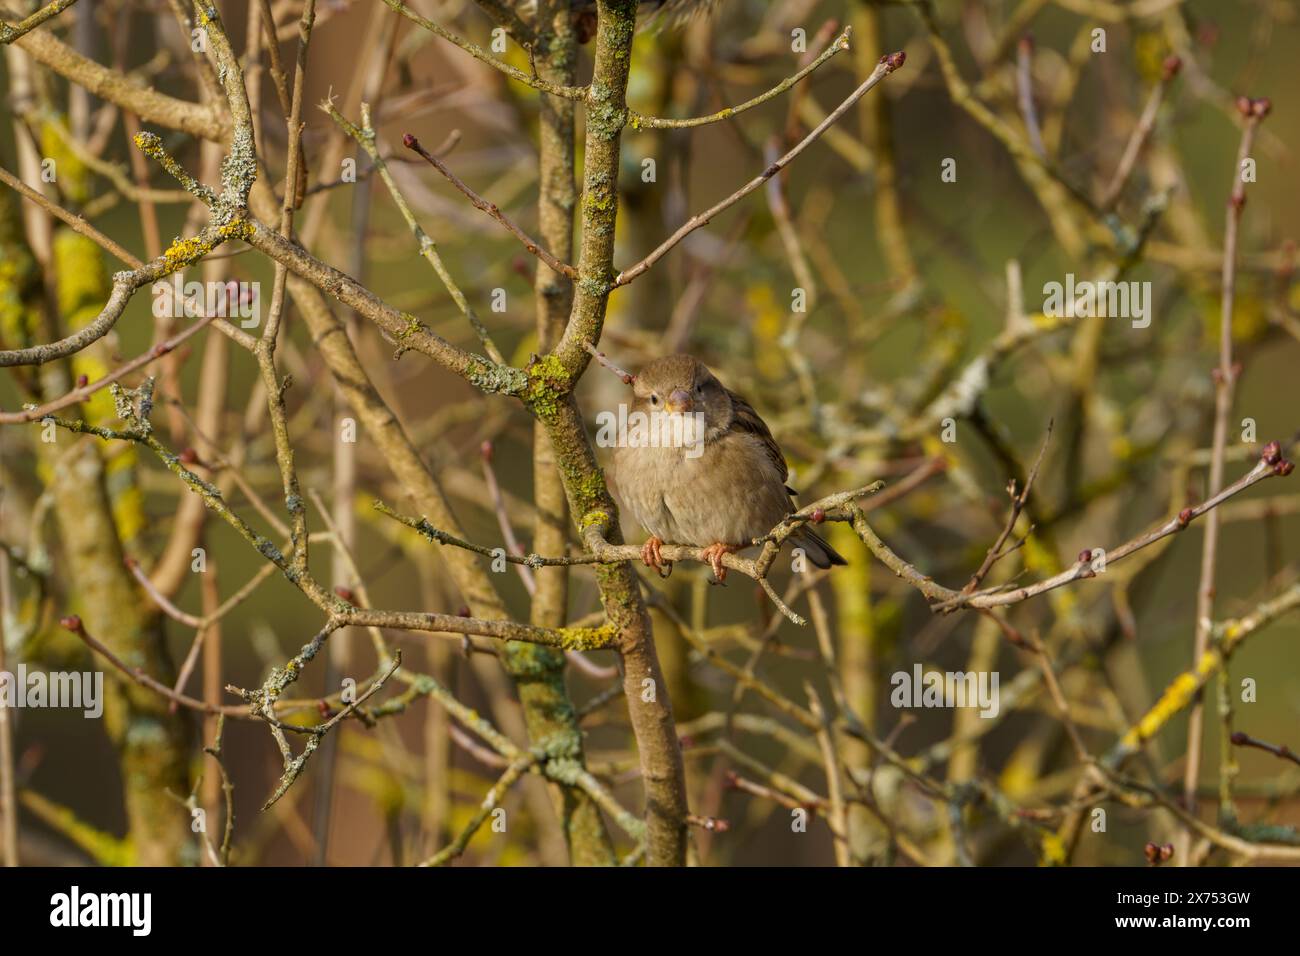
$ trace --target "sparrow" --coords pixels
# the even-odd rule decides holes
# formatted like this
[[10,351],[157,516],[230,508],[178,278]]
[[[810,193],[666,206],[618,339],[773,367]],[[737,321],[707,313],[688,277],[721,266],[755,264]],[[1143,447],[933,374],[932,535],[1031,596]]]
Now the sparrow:
[[[752,546],[754,539],[767,534],[795,509],[791,498],[797,493],[786,485],[788,465],[770,430],[749,402],[724,386],[702,362],[685,354],[661,358],[644,367],[632,380],[633,399],[627,421],[649,420],[652,434],[665,438],[680,436],[680,441],[631,440],[633,428],[616,443],[609,471],[613,489],[623,508],[650,534],[641,551],[642,562],[663,576],[672,569],[659,552],[664,543],[703,548],[717,582],[725,582],[724,555]],[[847,564],[846,560],[805,525],[788,538],[820,569]]]

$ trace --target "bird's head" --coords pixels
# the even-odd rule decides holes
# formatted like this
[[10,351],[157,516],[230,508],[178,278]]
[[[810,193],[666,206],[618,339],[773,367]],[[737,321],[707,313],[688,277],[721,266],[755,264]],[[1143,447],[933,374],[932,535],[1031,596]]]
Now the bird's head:
[[663,413],[674,415],[702,415],[706,440],[711,439],[729,426],[734,414],[731,396],[705,365],[689,355],[673,355],[652,362],[643,368],[633,381],[634,409],[648,414]]

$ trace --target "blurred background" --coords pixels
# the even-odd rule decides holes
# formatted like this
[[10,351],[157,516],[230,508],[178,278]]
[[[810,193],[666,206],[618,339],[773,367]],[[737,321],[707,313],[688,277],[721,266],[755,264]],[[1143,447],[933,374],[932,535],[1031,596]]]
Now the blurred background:
[[[811,56],[849,24],[853,43],[790,92],[731,120],[697,128],[625,132],[616,265],[635,263],[688,217],[741,186],[839,105],[886,51],[905,50],[907,65],[852,109],[778,179],[701,229],[637,282],[612,294],[602,349],[626,369],[673,350],[696,354],[759,409],[784,449],[803,502],[882,477],[892,485],[937,458],[947,466],[873,518],[880,536],[935,580],[960,588],[1005,522],[1007,478],[1024,475],[1054,419],[1028,541],[993,579],[1046,577],[1086,548],[1111,547],[1205,496],[1225,216],[1241,132],[1235,96],[1271,97],[1241,226],[1234,345],[1243,367],[1230,434],[1230,481],[1274,438],[1293,448],[1300,429],[1293,374],[1300,357],[1300,294],[1294,281],[1297,5],[1283,0],[936,1],[933,21],[969,93],[1018,138],[1029,135],[1016,78],[1026,68],[1047,165],[1020,158],[955,99],[923,17],[911,3],[724,0],[714,15],[637,35],[628,102],[644,115],[695,116],[747,100],[800,69],[791,31],[802,30]],[[353,122],[364,97],[398,185],[508,359],[521,366],[536,349],[532,258],[428,167],[405,162],[404,132],[431,148],[460,133],[444,160],[460,177],[530,231],[536,227],[538,96],[373,2],[320,2],[310,49],[302,138],[310,174],[298,228],[312,231],[311,251],[462,346],[479,347],[458,309],[427,266],[368,160],[315,105],[331,94]],[[873,730],[950,782],[981,778],[1023,806],[1063,805],[1078,773],[1053,702],[1037,687],[1013,700],[1010,687],[1032,662],[979,614],[935,615],[840,525],[831,539],[852,564],[815,585],[832,624],[843,688]],[[332,787],[326,861],[352,865],[408,864],[426,857],[466,824],[496,775],[453,737],[445,711],[423,698],[372,728],[344,723],[333,766],[317,759],[275,809],[259,811],[280,776],[280,757],[263,725],[228,721],[222,757],[235,789],[235,865],[299,865],[321,860],[319,800]],[[1196,528],[1113,568],[1113,573],[1012,608],[1014,627],[1039,633],[1070,663],[1061,677],[1074,720],[1099,753],[1190,663],[1202,531]],[[831,865],[835,841],[820,820],[792,833],[789,807],[733,784],[762,776],[732,750],[815,791],[826,787],[813,740],[703,659],[659,610],[655,634],[686,753],[693,809],[731,824],[726,833],[694,831],[706,865]],[[353,320],[353,340],[371,376],[446,487],[472,541],[502,543],[482,450],[524,548],[532,525],[531,420],[515,402],[476,394],[468,385]],[[107,844],[73,837],[59,807],[102,837],[125,833],[118,757],[98,724],[63,710],[16,711],[16,768],[25,859],[85,863]],[[61,198],[138,256],[149,251],[148,217],[55,131],[57,121],[123,175],[136,175],[127,125],[52,73],[27,67],[15,91],[16,49],[6,48],[0,165],[17,170],[20,128],[59,160]],[[25,554],[44,541],[51,569],[45,595],[11,562],[7,660],[86,670],[91,658],[55,621],[79,602],[79,581],[60,573],[60,545],[45,531],[37,425],[0,425],[1,538]],[[706,644],[798,701],[829,680],[812,630],[783,623],[748,579],[709,588],[701,568],[683,566],[653,587]],[[204,357],[220,336],[204,332],[163,377],[159,415],[169,446],[203,448],[192,413],[203,375],[223,369],[227,400],[204,421],[246,483],[277,503],[279,482],[254,362],[241,352]],[[462,604],[434,546],[371,508],[377,496],[403,510],[403,494],[362,430],[353,463],[356,561],[374,607],[456,612]],[[1006,330],[1016,263],[1025,316],[1042,312],[1044,283],[1096,277],[1107,263],[1132,260],[1124,277],[1152,284],[1151,327],[1116,319],[1038,335],[993,362],[987,386],[944,442],[934,402]],[[1289,483],[1269,482],[1224,506],[1215,618],[1246,612],[1294,578],[1300,495]],[[64,41],[177,97],[197,98],[187,40],[164,3],[84,0],[55,21]],[[318,630],[320,613],[276,574],[221,620],[219,685],[257,686]],[[337,488],[336,421],[344,414],[306,329],[290,309],[279,362],[296,379],[287,401],[303,487],[329,498]],[[1300,620],[1289,617],[1255,637],[1231,660],[1232,687],[1253,678],[1258,701],[1237,705],[1236,727],[1264,740],[1300,747]],[[150,568],[168,548],[187,489],[149,455],[112,446],[106,467],[133,491],[114,505],[126,553]],[[529,776],[506,797],[508,833],[480,832],[461,863],[553,866],[566,856],[544,783]],[[1004,692],[1001,717],[890,706],[890,675],[918,663],[945,671],[998,670]],[[1300,767],[1259,751],[1241,750],[1235,788],[1242,819],[1299,825]],[[617,697],[584,717],[589,765],[635,813],[642,799],[624,705]],[[1078,865],[1139,864],[1145,841],[1165,842],[1172,826],[1156,814],[1114,807],[1106,834],[1086,833],[1070,856]],[[455,640],[386,631],[390,643],[472,706],[491,712],[493,699]],[[955,862],[948,826],[922,798],[880,770],[894,817],[931,862]],[[979,864],[1033,864],[1049,856],[1037,840],[972,808],[966,829]],[[207,521],[203,538],[223,600],[257,573],[262,560],[221,521]],[[1182,57],[1133,172],[1109,209],[1098,204],[1169,55]],[[260,104],[260,147],[271,183],[283,181],[286,128],[265,58],[249,75]],[[157,340],[150,295],[134,299],[98,362],[139,355]],[[473,2],[412,2],[411,7],[486,47],[495,25]],[[1186,715],[1159,735],[1146,768],[1155,779],[1181,783]],[[567,679],[579,709],[610,686],[611,652],[593,652]],[[627,398],[618,378],[593,365],[579,392],[587,419]],[[860,806],[856,848],[870,862],[911,864]],[[22,266],[17,196],[4,189],[1,283]],[[371,639],[356,629],[336,636],[340,674],[373,674]],[[103,257],[60,310],[99,309],[114,263]],[[1218,791],[1219,735],[1210,693],[1202,777],[1208,820]],[[273,268],[255,252],[234,250],[223,275],[261,283],[265,310]],[[155,242],[195,231],[189,202],[157,202]],[[299,2],[271,3],[286,69],[295,57]],[[573,575],[570,621],[600,611],[591,574]],[[205,169],[204,151],[187,136],[159,131],[187,170]],[[496,579],[517,618],[528,618],[529,594],[513,570]],[[246,50],[248,4],[219,4],[238,53]],[[0,410],[18,409],[29,369],[0,374]],[[202,577],[185,575],[172,603],[199,614]],[[185,660],[195,630],[167,619],[170,657]],[[324,666],[302,675],[301,696],[328,694]],[[261,531],[271,529],[236,487],[231,504]],[[526,71],[529,55],[511,41],[501,57]],[[319,547],[312,568],[330,580],[330,548]],[[150,161],[151,187],[176,188]],[[807,292],[807,313],[791,312],[794,289]]]

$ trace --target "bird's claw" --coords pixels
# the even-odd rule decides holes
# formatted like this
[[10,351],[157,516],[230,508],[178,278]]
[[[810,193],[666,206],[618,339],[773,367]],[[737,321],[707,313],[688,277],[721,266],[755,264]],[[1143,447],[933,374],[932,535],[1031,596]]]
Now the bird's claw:
[[646,566],[655,570],[661,579],[669,577],[672,569],[672,562],[664,560],[661,553],[663,541],[657,537],[653,536],[646,541],[641,550],[641,559]]
[[735,548],[719,542],[703,549],[702,555],[709,563],[713,571],[714,581],[719,584],[725,584],[727,570],[722,562],[724,555],[734,552]]

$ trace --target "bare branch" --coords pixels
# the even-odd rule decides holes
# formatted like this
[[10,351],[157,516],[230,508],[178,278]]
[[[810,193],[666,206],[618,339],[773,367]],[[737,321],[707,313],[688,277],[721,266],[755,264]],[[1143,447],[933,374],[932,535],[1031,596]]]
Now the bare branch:
[[902,66],[906,57],[902,51],[883,56],[869,77],[798,144],[792,149],[739,189],[707,210],[692,217],[641,261],[619,273],[613,280],[613,287],[625,285],[644,273],[693,231],[709,223],[712,219],[756,190],[787,166],[843,116],[863,96],[889,75]]
[[74,4],[77,0],[53,0],[49,4],[37,10],[16,24],[9,24],[0,19],[0,45],[11,43],[33,30]]
[[408,133],[403,136],[403,144],[422,157],[468,198],[473,205],[499,222],[523,244],[526,250],[538,258],[554,271],[572,279],[578,279],[578,272],[573,266],[559,261],[525,233],[494,204],[478,195],[452,172],[441,160],[423,148],[416,137]]
[[567,86],[551,83],[537,76],[526,73],[498,59],[479,46],[452,33],[440,25],[418,14],[399,0],[383,0],[390,8],[425,29],[452,43],[475,58],[515,80],[540,91],[572,100],[583,100],[586,96],[586,88]]
[[708,115],[690,118],[665,118],[643,115],[629,110],[629,125],[633,130],[646,129],[673,129],[694,128],[730,119],[740,114],[780,96],[819,68],[840,52],[849,49],[852,27],[847,25],[835,40],[819,55],[796,73],[786,78],[769,90],[734,107],[728,107]]

